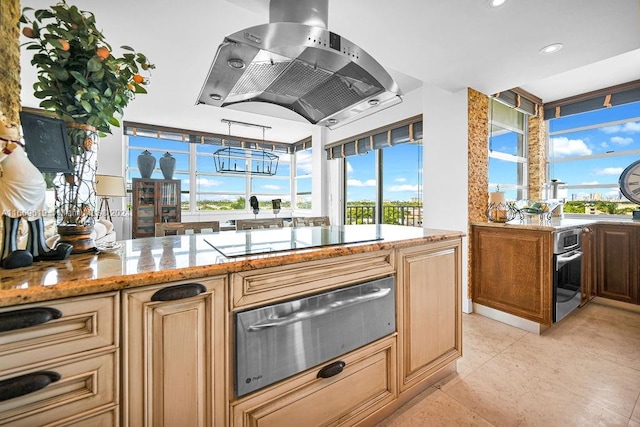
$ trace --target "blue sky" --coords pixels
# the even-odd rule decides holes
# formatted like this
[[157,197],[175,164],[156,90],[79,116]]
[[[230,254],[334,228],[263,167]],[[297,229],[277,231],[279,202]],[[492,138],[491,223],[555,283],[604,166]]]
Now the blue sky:
[[[422,145],[406,143],[383,149],[383,201],[409,201],[416,198],[422,199]],[[366,154],[351,156],[347,157],[347,201],[375,200],[376,184],[375,167],[375,156],[373,151]]]

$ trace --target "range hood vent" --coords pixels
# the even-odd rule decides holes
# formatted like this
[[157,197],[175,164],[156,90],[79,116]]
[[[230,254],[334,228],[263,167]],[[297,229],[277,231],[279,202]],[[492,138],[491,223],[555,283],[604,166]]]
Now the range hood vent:
[[367,53],[348,40],[327,30],[328,0],[271,0],[269,5],[270,13],[270,23],[249,28],[228,36],[219,47],[205,83],[199,96],[198,103],[222,107],[244,102],[266,102],[282,106],[295,112],[311,123],[335,128],[401,102],[402,94],[397,84],[385,69]]

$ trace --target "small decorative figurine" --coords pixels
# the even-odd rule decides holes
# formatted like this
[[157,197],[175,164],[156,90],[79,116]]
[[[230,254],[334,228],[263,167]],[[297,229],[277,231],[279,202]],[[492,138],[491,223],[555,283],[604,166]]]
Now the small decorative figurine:
[[[2,251],[0,255],[0,265],[7,269],[27,266],[32,264],[34,260],[62,260],[68,258],[73,248],[70,244],[60,243],[53,249],[48,247],[44,237],[44,223],[43,218],[46,208],[46,183],[41,173],[28,159],[20,141],[18,127],[14,124],[8,123],[8,118],[0,110],[0,209],[3,221],[3,232]],[[28,237],[26,250],[19,249],[17,240],[20,222],[23,217],[27,219],[28,225]]]

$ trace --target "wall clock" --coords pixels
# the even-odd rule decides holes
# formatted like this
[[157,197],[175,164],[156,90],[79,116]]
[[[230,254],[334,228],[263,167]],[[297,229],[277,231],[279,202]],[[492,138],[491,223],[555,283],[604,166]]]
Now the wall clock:
[[621,174],[619,180],[620,191],[632,202],[640,204],[640,159],[630,164]]

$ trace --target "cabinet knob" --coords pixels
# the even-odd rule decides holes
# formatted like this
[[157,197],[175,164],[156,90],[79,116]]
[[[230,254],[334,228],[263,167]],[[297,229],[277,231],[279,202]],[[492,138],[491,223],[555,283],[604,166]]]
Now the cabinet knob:
[[46,307],[36,307],[38,308],[33,308],[11,311],[0,313],[0,332],[12,331],[13,330],[25,328],[48,322],[48,321],[62,317],[62,313],[57,309]]
[[155,292],[151,298],[152,301],[170,301],[184,299],[193,297],[205,292],[207,290],[205,286],[197,283],[189,283],[186,284],[171,286],[164,288]]
[[341,373],[346,365],[346,363],[342,361],[336,361],[322,368],[317,374],[317,378],[329,378],[338,374]]
[[29,394],[42,389],[46,387],[50,384],[59,380],[62,377],[57,372],[49,371],[42,371],[0,381],[0,401],[4,401]]

